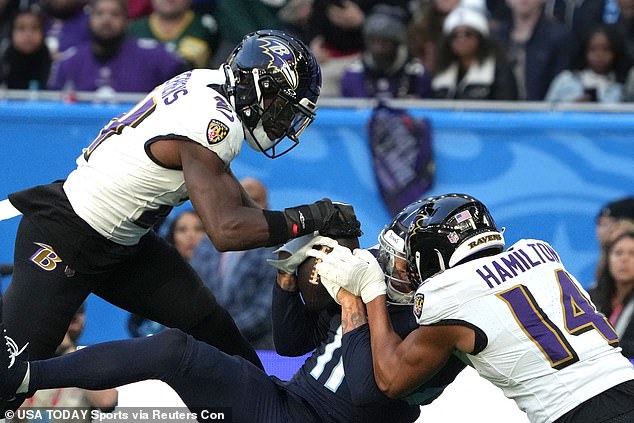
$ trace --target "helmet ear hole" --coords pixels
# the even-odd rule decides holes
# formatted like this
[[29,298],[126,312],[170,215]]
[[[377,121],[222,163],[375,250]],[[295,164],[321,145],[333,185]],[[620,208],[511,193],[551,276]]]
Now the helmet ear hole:
[[253,108],[257,106],[257,92],[255,89],[253,82],[253,76],[247,72],[240,73],[236,79],[237,82],[234,88],[235,98],[235,107],[244,125],[255,127],[259,118],[260,112],[256,109]]
[[265,77],[260,78],[259,83],[261,93],[263,97],[272,97],[276,95],[279,91],[279,86],[273,81],[271,77],[267,76],[263,76]]

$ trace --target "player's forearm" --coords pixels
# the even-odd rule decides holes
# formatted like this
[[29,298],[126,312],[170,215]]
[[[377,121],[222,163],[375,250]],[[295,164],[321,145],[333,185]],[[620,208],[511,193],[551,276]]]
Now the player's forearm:
[[203,218],[208,234],[214,245],[220,251],[237,251],[275,245],[288,240],[288,231],[284,226],[280,228],[274,228],[282,233],[273,236],[269,225],[262,209],[240,206],[226,211],[222,217],[215,222],[207,223]]
[[296,290],[291,288],[291,282],[285,283],[286,288],[282,286],[284,280],[294,279],[293,275],[286,275],[290,278],[280,278],[278,275],[278,284],[274,287],[273,294],[271,318],[272,318],[273,339],[277,353],[283,356],[298,356],[306,353],[315,348],[317,344],[314,338],[315,326],[314,322],[310,320],[305,312],[305,308],[299,294]]
[[395,397],[392,391],[393,387],[392,385],[397,373],[399,367],[397,349],[402,341],[398,334],[394,331],[390,321],[386,305],[386,299],[383,294],[366,304],[371,337],[371,345],[373,360],[375,380],[379,388],[387,395],[391,397]]
[[350,296],[343,301],[341,303],[342,314],[341,319],[342,330],[344,334],[367,323],[367,319],[364,305],[360,297]]

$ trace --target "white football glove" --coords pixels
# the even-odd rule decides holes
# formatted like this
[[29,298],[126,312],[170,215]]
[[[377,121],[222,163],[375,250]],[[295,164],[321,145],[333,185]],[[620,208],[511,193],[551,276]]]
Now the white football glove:
[[291,254],[288,258],[279,260],[271,259],[267,259],[267,262],[272,266],[285,273],[293,274],[299,266],[307,257],[307,253],[315,245],[326,245],[332,248],[338,244],[336,240],[319,235],[317,231],[312,234],[308,234],[289,241],[274,251],[274,253],[286,252]]
[[329,254],[313,249],[309,251],[307,255],[323,260],[316,265],[316,269],[321,278],[321,281],[335,301],[338,290],[334,285],[345,289],[353,294],[361,297],[365,304],[378,296],[386,293],[385,277],[383,271],[373,255],[369,251],[361,249],[355,249],[353,254],[348,248],[337,245]]

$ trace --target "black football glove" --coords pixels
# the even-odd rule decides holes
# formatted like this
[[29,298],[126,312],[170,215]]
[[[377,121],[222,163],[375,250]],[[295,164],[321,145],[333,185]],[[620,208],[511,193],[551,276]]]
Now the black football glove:
[[292,228],[292,236],[296,237],[319,231],[321,235],[333,238],[349,238],[361,236],[360,224],[351,205],[342,203],[334,203],[328,199],[324,199],[311,204],[285,209],[284,213],[287,219],[290,220]]
[[361,226],[356,216],[352,205],[344,203],[336,202],[332,204],[334,211],[325,223],[319,230],[319,234],[332,238],[348,238],[359,237],[363,234],[360,228]]

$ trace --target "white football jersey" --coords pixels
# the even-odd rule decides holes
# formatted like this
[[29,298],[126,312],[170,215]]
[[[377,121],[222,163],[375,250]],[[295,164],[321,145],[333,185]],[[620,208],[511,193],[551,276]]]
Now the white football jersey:
[[223,70],[196,69],[179,75],[156,88],[128,112],[110,121],[77,160],[77,167],[68,177],[64,185],[64,189],[75,212],[99,233],[108,239],[123,245],[135,245],[160,217],[167,215],[173,206],[181,204],[189,198],[182,170],[166,168],[153,159],[148,146],[155,141],[163,139],[181,139],[195,142],[216,153],[221,160],[228,165],[240,151],[244,135],[241,122],[226,98],[207,85],[224,83],[225,77]]
[[507,397],[515,400],[520,409],[526,412],[531,422],[551,422],[588,399],[618,384],[634,378],[634,367],[621,353],[616,333],[605,317],[597,312],[588,295],[575,278],[567,272],[554,249],[544,241],[527,239],[518,242],[506,252],[472,261],[445,271],[425,281],[417,290],[414,300],[414,312],[419,325],[463,323],[476,331],[480,350],[467,356],[479,374],[501,388]]

